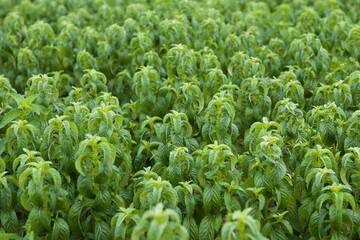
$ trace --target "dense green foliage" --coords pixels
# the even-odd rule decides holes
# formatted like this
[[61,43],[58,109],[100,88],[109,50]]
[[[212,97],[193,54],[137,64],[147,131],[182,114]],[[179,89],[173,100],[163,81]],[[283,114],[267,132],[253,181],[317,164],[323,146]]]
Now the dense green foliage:
[[155,240],[187,239],[196,240],[275,239],[360,239],[360,0],[352,0],[81,0],[0,0],[0,239],[36,239]]

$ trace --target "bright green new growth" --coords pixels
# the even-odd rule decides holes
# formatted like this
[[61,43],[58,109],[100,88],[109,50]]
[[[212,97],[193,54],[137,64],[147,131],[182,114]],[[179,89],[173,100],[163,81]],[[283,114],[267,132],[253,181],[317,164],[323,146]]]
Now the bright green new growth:
[[360,1],[354,0],[75,0],[0,0],[0,239],[45,240],[87,239],[102,240],[225,240],[268,239],[281,240],[360,239]]

